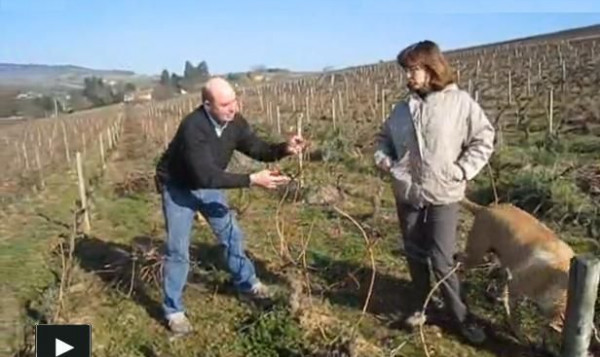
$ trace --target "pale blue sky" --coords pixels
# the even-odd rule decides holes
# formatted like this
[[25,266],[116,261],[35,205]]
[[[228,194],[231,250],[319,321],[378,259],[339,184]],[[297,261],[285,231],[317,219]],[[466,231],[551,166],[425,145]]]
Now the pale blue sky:
[[392,59],[401,48],[412,42],[426,38],[437,41],[444,50],[600,23],[600,0],[533,0],[477,1],[473,0],[457,1],[430,0],[416,6],[417,1],[391,0],[287,0],[235,1],[167,0],[0,0],[0,62],[59,64],[71,64],[104,69],[114,68],[127,69],[146,74],[157,74],[164,68],[182,74],[185,60],[191,60],[195,64],[206,59],[212,74],[247,70],[252,66],[260,64],[297,70],[320,70],[327,66],[342,67]]

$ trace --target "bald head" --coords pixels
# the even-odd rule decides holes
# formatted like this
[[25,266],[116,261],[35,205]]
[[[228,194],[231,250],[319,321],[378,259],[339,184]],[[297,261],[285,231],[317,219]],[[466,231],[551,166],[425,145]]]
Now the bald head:
[[213,118],[224,122],[233,120],[234,117],[237,111],[237,105],[236,94],[232,86],[224,79],[220,77],[213,77],[207,81],[202,90],[202,96],[205,107]]

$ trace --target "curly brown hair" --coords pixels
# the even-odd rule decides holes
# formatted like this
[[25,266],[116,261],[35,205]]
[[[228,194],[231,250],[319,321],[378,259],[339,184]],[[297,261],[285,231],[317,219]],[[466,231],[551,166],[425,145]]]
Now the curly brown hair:
[[400,52],[397,57],[397,61],[399,65],[406,69],[413,67],[418,66],[426,70],[431,77],[429,85],[431,90],[438,91],[450,84],[456,82],[456,75],[454,70],[444,56],[436,42],[425,40],[413,44],[407,47]]

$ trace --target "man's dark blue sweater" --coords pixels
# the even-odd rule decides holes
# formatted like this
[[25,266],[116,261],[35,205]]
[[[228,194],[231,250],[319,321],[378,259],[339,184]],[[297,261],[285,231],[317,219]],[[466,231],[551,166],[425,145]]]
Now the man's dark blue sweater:
[[173,139],[159,161],[156,169],[158,182],[161,186],[168,180],[193,190],[204,188],[227,188],[248,187],[250,183],[249,174],[238,174],[225,171],[235,149],[257,160],[265,162],[274,162],[288,155],[286,142],[272,144],[268,143],[257,136],[243,116],[237,114],[233,121],[229,122],[219,137],[203,106],[200,106],[182,120]]

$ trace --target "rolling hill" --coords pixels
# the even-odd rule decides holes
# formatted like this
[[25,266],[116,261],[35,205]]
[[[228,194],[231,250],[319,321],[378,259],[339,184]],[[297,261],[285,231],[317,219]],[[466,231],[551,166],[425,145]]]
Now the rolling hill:
[[75,89],[83,87],[83,81],[85,77],[94,76],[102,77],[107,80],[126,81],[138,84],[151,81],[153,77],[137,74],[133,71],[119,70],[104,70],[87,68],[73,65],[60,65],[26,64],[0,63],[0,85],[6,86],[25,87],[39,87],[47,89]]

